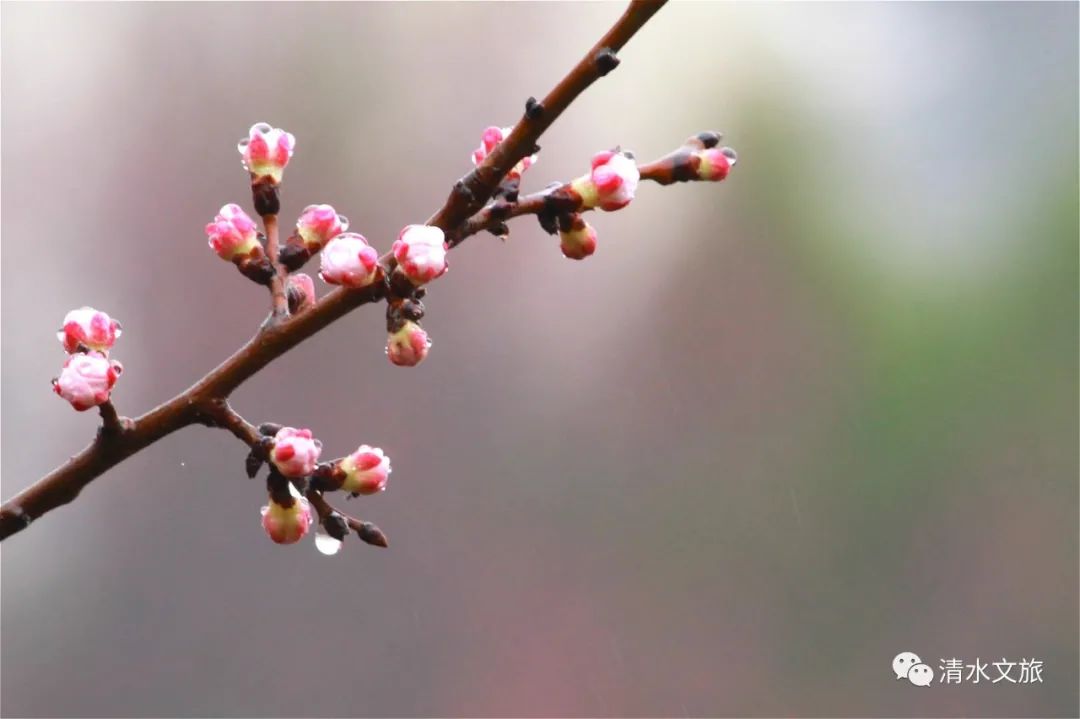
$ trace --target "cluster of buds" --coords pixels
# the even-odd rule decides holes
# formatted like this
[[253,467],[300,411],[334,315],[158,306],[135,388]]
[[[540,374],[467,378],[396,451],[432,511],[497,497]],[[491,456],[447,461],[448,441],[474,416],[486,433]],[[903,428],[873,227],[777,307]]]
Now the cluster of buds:
[[55,393],[70,403],[75,410],[84,411],[103,404],[110,399],[111,391],[123,368],[119,361],[109,360],[109,352],[121,332],[120,324],[105,313],[89,307],[84,307],[68,312],[57,335],[69,356],[63,365],[60,375],[52,380],[53,388]]
[[[392,273],[380,261],[379,254],[363,235],[349,230],[349,220],[326,203],[306,206],[284,246],[277,247],[278,190],[296,144],[293,135],[259,122],[238,146],[250,175],[255,212],[265,223],[266,236],[258,232],[255,221],[236,204],[225,205],[206,229],[211,248],[251,279],[270,286],[278,315],[283,291],[290,315],[302,312],[317,303],[312,277],[295,271],[320,252],[320,277],[325,283],[353,290],[375,287],[386,300],[387,358],[396,366],[415,366],[425,359],[432,344],[421,324],[426,285],[446,273],[449,244],[442,228],[426,225],[406,225],[392,246]],[[316,526],[316,547],[325,554],[336,553],[350,529],[368,543],[385,546],[385,536],[373,525],[343,516],[322,499],[326,492],[342,491],[354,497],[384,491],[392,467],[383,450],[365,444],[341,459],[320,463],[322,445],[309,430],[264,423],[247,459],[247,474],[253,478],[264,464],[270,466],[267,484],[269,503],[262,508],[262,526],[271,539],[280,544],[296,543]],[[543,228],[552,234],[558,232],[563,255],[579,261],[596,251],[597,233],[581,214],[588,210],[616,211],[633,201],[642,174],[632,153],[617,148],[594,155],[589,173],[564,185],[555,185],[542,195],[543,207],[537,214]],[[105,315],[86,308],[69,315],[61,338],[71,355],[56,390],[80,410],[106,400],[120,366],[107,360],[107,353],[120,329]],[[720,181],[727,176],[736,159],[733,149],[718,147],[718,133],[701,133],[667,158],[659,171],[657,162],[649,167],[649,178],[664,183],[692,180]],[[532,154],[520,160],[502,179],[490,208],[495,234],[504,237],[512,203],[517,203],[521,177],[537,161],[535,146]],[[471,160],[479,167],[505,141],[512,129],[493,126],[485,129]],[[534,118],[544,109],[530,97],[525,118]]]
[[248,475],[254,477],[264,462],[272,467],[267,478],[268,504],[261,508],[262,527],[273,542],[280,544],[294,544],[307,535],[313,525],[317,525],[316,546],[324,554],[335,554],[351,528],[365,542],[385,547],[385,536],[371,523],[348,520],[321,501],[324,493],[341,490],[353,496],[374,494],[385,489],[390,472],[390,460],[381,449],[362,445],[347,457],[319,464],[322,446],[310,430],[279,426],[269,423],[259,428],[263,439],[254,446],[247,462]]

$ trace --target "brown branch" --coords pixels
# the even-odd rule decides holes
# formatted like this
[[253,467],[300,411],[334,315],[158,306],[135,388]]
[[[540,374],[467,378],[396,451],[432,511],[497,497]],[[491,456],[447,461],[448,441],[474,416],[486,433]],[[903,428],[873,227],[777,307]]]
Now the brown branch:
[[536,142],[542,134],[583,91],[619,64],[616,54],[643,25],[665,4],[667,0],[633,0],[622,16],[615,24],[559,83],[538,103],[527,103],[528,110],[506,138],[496,146],[483,163],[457,182],[443,207],[430,218],[426,224],[441,227],[445,232],[453,229],[484,206],[506,174],[524,157],[536,151]]
[[[124,431],[118,433],[100,432],[90,445],[0,507],[0,541],[18,532],[44,514],[75,499],[86,485],[120,462],[166,436],[192,423],[205,422],[207,409],[213,402],[225,400],[237,387],[281,355],[357,307],[384,298],[386,286],[380,282],[362,290],[340,288],[326,295],[310,310],[294,316],[285,315],[268,324],[224,362],[179,395],[132,421]],[[532,102],[528,113],[482,164],[456,183],[446,202],[426,223],[450,232],[487,203],[501,179],[523,157],[534,152],[537,139],[586,88],[617,65],[616,54],[667,0],[634,0],[612,27],[539,104]],[[267,223],[268,243],[276,244],[276,221]],[[393,257],[387,253],[380,260],[387,272],[394,267]],[[277,265],[275,277],[281,279],[277,248],[267,253]],[[378,542],[369,525],[369,540]],[[280,297],[285,298],[283,281]],[[275,308],[280,306],[275,293]]]

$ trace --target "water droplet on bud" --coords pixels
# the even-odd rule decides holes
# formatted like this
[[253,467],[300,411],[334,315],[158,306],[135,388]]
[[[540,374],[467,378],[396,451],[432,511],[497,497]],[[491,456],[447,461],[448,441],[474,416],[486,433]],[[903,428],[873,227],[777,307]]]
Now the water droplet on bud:
[[327,534],[321,526],[317,529],[314,540],[316,548],[321,554],[328,556],[333,556],[339,551],[343,543]]

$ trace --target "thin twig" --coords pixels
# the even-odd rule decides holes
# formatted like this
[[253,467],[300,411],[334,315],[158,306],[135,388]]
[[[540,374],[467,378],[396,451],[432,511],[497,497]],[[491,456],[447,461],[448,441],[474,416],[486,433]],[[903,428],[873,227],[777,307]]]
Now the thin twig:
[[102,419],[101,433],[106,436],[114,436],[120,434],[125,428],[125,418],[120,417],[111,400],[110,399],[98,406],[99,412]]
[[[479,211],[455,229],[447,239],[452,246],[456,246],[469,237],[482,231],[491,230],[507,220],[526,215],[538,215],[546,211],[579,212],[585,209],[567,192],[570,186],[566,184],[527,195],[512,203],[493,203]],[[691,138],[684,147],[651,163],[639,165],[640,178],[665,185],[680,181],[693,181],[698,178],[681,175],[679,171],[688,155],[686,149],[695,138]]]
[[376,526],[370,522],[361,520],[344,513],[330,505],[319,491],[309,490],[305,495],[318,514],[321,523],[333,514],[340,515],[350,530],[354,532],[366,543],[384,548],[388,547],[388,542],[384,533]]
[[266,254],[274,270],[274,274],[270,280],[270,286],[272,302],[272,316],[277,319],[288,315],[288,304],[286,292],[286,271],[279,259],[279,238],[278,219],[277,215],[266,215],[262,217],[267,239]]

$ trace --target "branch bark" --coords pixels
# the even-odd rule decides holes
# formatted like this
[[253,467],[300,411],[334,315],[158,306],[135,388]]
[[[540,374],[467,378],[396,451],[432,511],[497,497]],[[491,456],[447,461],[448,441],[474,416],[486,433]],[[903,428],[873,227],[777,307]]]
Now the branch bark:
[[[0,541],[18,532],[44,514],[74,500],[86,485],[120,462],[179,429],[195,423],[206,423],[207,408],[225,401],[235,389],[281,355],[357,307],[383,299],[388,289],[381,282],[362,290],[338,288],[321,299],[312,309],[266,323],[257,334],[226,360],[185,391],[143,415],[124,424],[122,431],[103,431],[82,451],[0,506]],[[509,135],[480,165],[457,182],[443,206],[426,221],[452,235],[454,230],[485,205],[507,172],[523,157],[534,152],[537,140],[583,91],[618,64],[616,54],[667,0],[633,0],[621,17],[540,103],[530,102],[530,109]],[[394,268],[394,258],[388,253],[379,259],[387,274]],[[276,245],[276,222],[266,226]],[[281,275],[275,271],[276,282],[281,283]],[[275,292],[275,307],[281,302]]]

